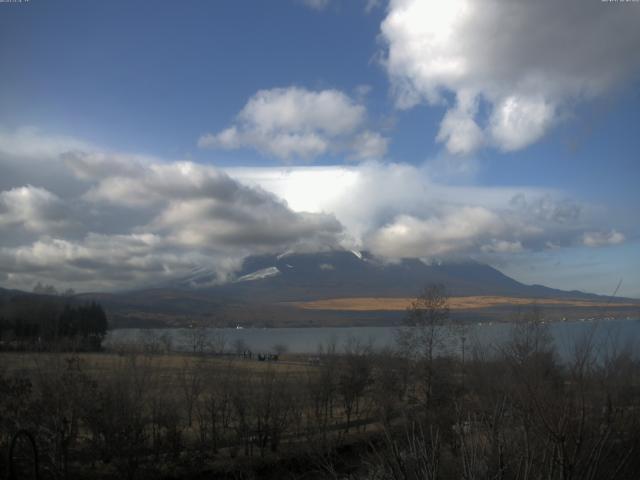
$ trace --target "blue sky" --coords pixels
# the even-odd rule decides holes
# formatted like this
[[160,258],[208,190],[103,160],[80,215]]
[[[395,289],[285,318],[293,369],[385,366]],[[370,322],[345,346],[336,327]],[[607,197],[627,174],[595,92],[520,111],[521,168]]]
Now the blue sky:
[[[542,1],[534,6],[495,0],[493,9],[480,10],[478,1],[456,0],[446,5],[416,0],[367,1],[325,0],[137,2],[113,1],[35,1],[0,4],[0,174],[0,228],[5,234],[0,247],[0,284],[25,288],[39,280],[77,288],[98,272],[102,280],[89,287],[107,289],[143,285],[158,275],[178,276],[204,262],[219,270],[222,282],[248,253],[291,248],[320,248],[336,245],[370,249],[382,256],[471,257],[488,262],[524,282],[610,294],[622,277],[622,294],[640,298],[639,179],[640,121],[640,5]],[[226,217],[219,217],[221,199],[211,192],[226,177],[242,198],[261,198],[269,226],[291,223],[290,236],[275,236],[257,217],[242,225],[246,205],[225,198]],[[165,186],[172,176],[201,191],[195,205],[187,193]],[[114,248],[127,253],[116,261],[107,254]]]

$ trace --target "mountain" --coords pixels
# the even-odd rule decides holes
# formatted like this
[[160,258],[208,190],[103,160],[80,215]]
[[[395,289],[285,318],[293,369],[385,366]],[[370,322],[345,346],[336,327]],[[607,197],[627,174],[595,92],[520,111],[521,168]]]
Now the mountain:
[[[245,300],[280,302],[333,298],[360,297],[411,297],[417,295],[422,288],[429,284],[437,283],[445,285],[449,293],[454,296],[483,295],[493,295],[544,298],[563,298],[598,299],[598,296],[575,291],[567,292],[536,285],[525,285],[503,274],[491,266],[471,260],[426,263],[418,259],[404,259],[395,263],[384,262],[365,252],[335,251],[307,254],[287,254],[276,256],[266,255],[247,258],[235,281],[222,286],[203,289],[208,292]],[[205,276],[198,279],[205,282],[212,280]]]
[[[496,296],[534,299],[561,318],[572,315],[587,316],[602,315],[609,298],[576,291],[569,292],[536,285],[525,285],[505,275],[491,266],[471,260],[426,263],[418,259],[406,259],[396,262],[385,262],[365,252],[334,250],[318,253],[289,253],[248,257],[234,279],[226,284],[211,286],[216,277],[214,272],[199,268],[186,278],[158,288],[112,294],[89,295],[107,307],[117,325],[138,326],[178,326],[196,323],[232,325],[238,324],[272,326],[388,324],[399,321],[403,311],[361,311],[317,308],[313,309],[302,308],[301,302],[342,299],[358,297],[413,298],[427,285],[435,283],[443,284],[451,296]],[[494,318],[512,315],[515,308],[506,298],[503,305],[456,311],[454,315],[477,319],[479,315]],[[566,308],[559,304],[560,300],[566,303]]]

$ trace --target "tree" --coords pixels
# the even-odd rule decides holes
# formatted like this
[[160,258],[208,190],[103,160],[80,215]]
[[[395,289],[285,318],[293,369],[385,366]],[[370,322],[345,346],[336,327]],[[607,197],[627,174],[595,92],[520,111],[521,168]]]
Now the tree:
[[57,333],[64,337],[79,337],[85,342],[86,346],[95,350],[99,349],[108,329],[108,323],[106,315],[101,306],[94,301],[87,305],[74,307],[67,304],[57,320],[58,329]]
[[365,391],[371,382],[372,370],[371,345],[362,344],[354,337],[350,337],[347,341],[345,349],[344,362],[340,367],[340,371],[338,375],[338,390],[341,395],[346,419],[345,431],[349,431],[352,419],[354,415],[359,415],[360,411],[360,401],[365,396]]
[[272,346],[272,350],[276,355],[281,356],[286,353],[287,353],[288,349],[287,345],[283,343],[277,343]]
[[2,341],[5,334],[9,329],[9,324],[1,315],[0,318],[0,341]]
[[415,360],[423,366],[422,378],[424,382],[424,388],[425,404],[429,404],[433,395],[434,357],[438,351],[444,349],[445,340],[448,335],[446,328],[449,322],[449,297],[444,286],[440,284],[434,284],[426,287],[422,292],[411,304],[407,310],[404,322],[405,327],[398,332],[397,341],[402,353]]
[[203,326],[192,326],[182,332],[186,343],[193,354],[203,354],[207,349],[209,345],[207,335],[207,329]]
[[240,338],[238,338],[233,341],[233,350],[237,355],[241,355],[245,353],[248,349],[249,348],[247,344],[244,339]]
[[201,358],[198,362],[191,362],[189,359],[185,360],[179,376],[179,383],[183,393],[184,394],[185,406],[187,413],[187,420],[188,428],[192,426],[194,407],[203,391],[203,382],[204,364]]
[[529,311],[521,312],[519,316],[515,321],[512,328],[509,341],[506,347],[508,355],[516,362],[521,364],[537,360],[546,359],[552,360],[555,353],[555,348],[548,324],[543,319],[542,312],[538,306],[534,305]]
[[58,295],[58,292],[56,288],[52,285],[45,284],[44,286],[41,282],[39,282],[34,286],[33,291],[33,293],[45,295]]

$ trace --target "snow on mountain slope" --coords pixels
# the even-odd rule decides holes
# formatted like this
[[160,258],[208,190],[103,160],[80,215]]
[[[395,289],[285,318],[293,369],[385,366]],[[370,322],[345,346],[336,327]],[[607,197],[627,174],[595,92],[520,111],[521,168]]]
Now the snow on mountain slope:
[[268,267],[251,273],[243,275],[236,279],[235,282],[241,282],[254,281],[276,276],[281,274],[280,270],[276,267]]

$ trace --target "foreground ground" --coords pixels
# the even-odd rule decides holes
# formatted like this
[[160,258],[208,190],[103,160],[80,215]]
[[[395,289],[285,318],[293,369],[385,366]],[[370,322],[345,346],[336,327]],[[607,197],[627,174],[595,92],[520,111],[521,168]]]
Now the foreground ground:
[[413,331],[411,338],[399,339],[397,351],[376,352],[354,340],[339,351],[329,344],[315,358],[284,357],[284,361],[270,362],[230,355],[217,356],[154,353],[144,349],[107,353],[0,353],[0,479],[12,468],[22,473],[16,478],[33,478],[35,453],[30,437],[38,454],[40,479],[128,478],[332,479],[541,479],[558,480],[609,479],[636,480],[640,471],[640,360],[636,352],[612,340],[596,345],[589,334],[575,341],[574,356],[560,364],[546,326],[537,319],[529,319],[515,326],[509,341],[500,348],[489,349],[467,344],[463,358],[434,357],[431,347],[444,339],[426,325]]

